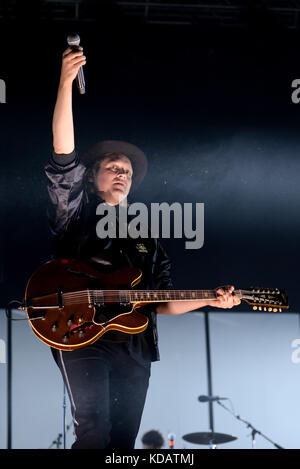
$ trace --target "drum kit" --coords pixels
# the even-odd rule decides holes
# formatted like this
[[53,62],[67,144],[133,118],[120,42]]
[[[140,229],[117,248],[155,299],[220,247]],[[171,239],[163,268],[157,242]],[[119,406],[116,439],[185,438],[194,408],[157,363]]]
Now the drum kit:
[[210,448],[215,449],[218,444],[226,443],[233,441],[237,439],[237,437],[230,435],[222,433],[212,432],[196,432],[194,433],[185,434],[182,438],[186,441],[194,444],[201,445],[209,445]]
[[246,425],[247,428],[251,429],[252,445],[252,449],[255,449],[256,445],[255,438],[257,434],[269,441],[276,449],[284,449],[258,430],[249,422],[243,419],[232,410],[225,406],[221,401],[230,399],[225,397],[213,396],[212,389],[212,373],[211,360],[210,337],[209,312],[205,311],[204,316],[205,344],[206,350],[206,361],[208,388],[208,395],[206,396],[202,395],[198,397],[198,401],[208,403],[209,409],[209,425],[210,431],[206,432],[201,432],[189,433],[182,436],[182,439],[190,443],[198,445],[208,445],[210,449],[216,449],[217,445],[231,442],[238,439],[236,436],[223,433],[215,432],[214,429],[213,407],[214,401],[231,414],[238,420]]
[[[182,439],[190,443],[198,445],[208,445],[210,449],[216,449],[217,445],[231,442],[238,439],[237,437],[229,434],[214,432],[212,421],[210,418],[211,427],[211,431],[207,432],[201,432],[189,433],[182,436]],[[216,402],[226,410],[232,414],[236,419],[244,423],[247,427],[251,429],[252,443],[252,449],[255,449],[256,442],[255,439],[256,434],[258,434],[269,442],[277,449],[285,449],[273,441],[261,432],[255,428],[253,426],[251,423],[243,419],[237,414],[220,402],[222,400],[230,400],[227,398],[221,398],[217,396],[199,396],[198,400],[201,402],[208,402],[210,405],[210,412],[212,407],[212,403]]]

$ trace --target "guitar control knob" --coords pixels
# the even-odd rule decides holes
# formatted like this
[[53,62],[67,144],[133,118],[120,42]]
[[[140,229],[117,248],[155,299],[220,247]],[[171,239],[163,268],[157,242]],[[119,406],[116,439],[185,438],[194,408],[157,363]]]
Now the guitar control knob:
[[67,321],[67,326],[70,327],[74,324],[74,316],[72,315]]
[[83,330],[79,330],[78,335],[79,338],[83,338],[84,336],[84,331]]
[[62,339],[62,341],[64,344],[68,342],[69,340],[68,335],[64,335]]
[[57,328],[58,330],[58,325],[57,320],[56,322],[52,324],[51,329],[52,332],[56,332]]

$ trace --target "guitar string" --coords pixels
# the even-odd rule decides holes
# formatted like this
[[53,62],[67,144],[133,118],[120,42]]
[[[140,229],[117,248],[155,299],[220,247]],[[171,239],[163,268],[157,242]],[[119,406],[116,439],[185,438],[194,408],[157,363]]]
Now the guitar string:
[[[171,290],[163,291],[129,291],[125,290],[115,291],[105,291],[103,295],[103,291],[88,291],[69,293],[63,294],[63,298],[65,302],[76,300],[93,298],[91,299],[103,299],[107,302],[118,302],[124,298],[130,301],[153,301],[162,300],[166,301],[171,300],[196,300],[215,299],[216,295],[213,291],[205,294],[202,291],[200,296],[198,291],[189,291],[188,293],[180,291],[169,291]],[[194,297],[197,293],[197,298]]]
[[[197,295],[207,294],[215,296],[216,294],[216,290],[99,290],[88,289],[80,291],[70,292],[63,293],[63,297],[66,298],[69,296],[71,297],[86,295],[101,295],[104,293],[106,297],[110,295],[118,295],[122,294],[133,295],[145,295],[149,296],[154,295],[180,295],[180,296],[188,294],[199,294]],[[278,292],[254,292],[250,290],[243,290],[234,290],[235,295],[248,295],[252,297],[255,295],[264,294],[278,294]]]
[[[102,299],[108,303],[117,303],[124,299],[130,302],[144,302],[177,301],[188,301],[215,300],[219,299],[215,290],[91,290],[87,289],[79,291],[63,293],[62,296],[65,304],[79,304],[80,302],[87,301],[91,299],[95,301]],[[253,295],[258,295],[263,292],[255,292],[247,290],[235,290],[235,294],[242,299],[253,299]],[[278,294],[278,292],[264,292],[265,293]],[[197,298],[194,297],[196,294]]]
[[188,300],[215,299],[215,294],[211,293],[209,296],[208,294],[203,298],[192,298],[182,297],[182,293],[172,291],[171,294],[169,290],[165,291],[160,291],[160,294],[156,291],[148,292],[141,292],[126,291],[122,290],[120,291],[105,291],[105,294],[103,296],[103,292],[90,292],[88,291],[73,295],[72,293],[64,294],[63,297],[65,304],[75,304],[81,301],[86,301],[91,299],[95,301],[102,299],[107,303],[117,303],[121,301],[119,300],[125,299],[130,302],[144,302],[153,302],[166,301],[179,300],[183,301]]
[[[62,294],[63,298],[73,297],[90,296],[103,296],[104,293],[105,298],[126,295],[130,297],[135,296],[142,296],[145,298],[161,296],[163,295],[167,297],[170,296],[176,297],[180,296],[180,298],[190,295],[204,296],[204,300],[208,295],[212,297],[216,297],[216,292],[211,290],[90,290],[85,290],[74,292],[68,292]],[[242,294],[247,291],[235,290],[235,294],[238,295]]]
[[[123,297],[131,301],[138,301],[143,302],[152,301],[150,302],[172,300],[183,301],[187,300],[194,301],[199,301],[209,299],[218,299],[216,292],[209,290],[190,290],[186,291],[178,290],[149,290],[145,291],[133,290],[107,290],[103,291],[93,290],[86,290],[84,291],[64,293],[63,296],[64,302],[70,304],[82,300],[86,300],[91,298],[94,300],[103,299],[107,302],[118,302]],[[252,299],[253,292],[249,292],[250,296],[246,295],[247,291],[245,290],[235,290],[235,295],[242,297]],[[193,297],[197,294],[197,298]]]

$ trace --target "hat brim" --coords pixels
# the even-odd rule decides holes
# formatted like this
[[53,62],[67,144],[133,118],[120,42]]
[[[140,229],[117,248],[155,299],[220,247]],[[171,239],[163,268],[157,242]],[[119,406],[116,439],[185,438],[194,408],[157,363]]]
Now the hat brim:
[[90,166],[100,159],[104,158],[107,153],[120,153],[126,156],[130,159],[133,169],[133,173],[131,189],[136,189],[140,184],[144,178],[147,171],[148,164],[146,156],[142,150],[136,146],[130,143],[124,141],[112,140],[107,140],[98,142],[89,149],[83,154],[82,161],[86,166]]

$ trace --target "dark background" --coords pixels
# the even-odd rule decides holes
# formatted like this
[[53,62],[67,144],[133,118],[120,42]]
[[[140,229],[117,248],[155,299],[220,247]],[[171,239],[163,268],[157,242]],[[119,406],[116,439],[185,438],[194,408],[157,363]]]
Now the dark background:
[[[81,97],[74,86],[74,113],[76,145],[79,152],[101,139],[123,139],[139,145],[148,156],[149,170],[146,179],[134,196],[135,200],[145,202],[205,202],[205,246],[198,250],[185,250],[185,240],[163,240],[163,244],[173,261],[173,275],[176,288],[213,288],[219,285],[232,283],[240,289],[255,285],[283,288],[289,293],[291,311],[299,311],[298,281],[300,220],[300,105],[293,104],[291,98],[293,80],[300,77],[300,36],[297,28],[290,29],[277,17],[266,15],[266,10],[242,10],[241,24],[229,26],[192,21],[187,24],[146,24],[142,17],[131,17],[121,13],[113,2],[98,2],[98,10],[93,21],[84,21],[84,11],[78,20],[54,20],[51,15],[40,17],[39,8],[33,3],[23,2],[16,14],[2,15],[0,22],[1,54],[0,78],[5,80],[7,88],[6,104],[0,104],[1,206],[0,255],[1,262],[0,291],[1,307],[13,299],[22,299],[28,278],[35,269],[52,255],[46,216],[47,197],[43,169],[52,148],[51,123],[60,71],[61,55],[66,46],[66,36],[73,31],[79,32],[87,59],[85,73],[87,94]],[[235,310],[246,310],[244,303]]]

